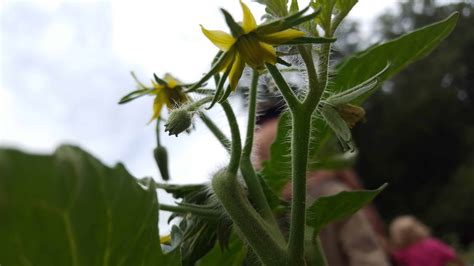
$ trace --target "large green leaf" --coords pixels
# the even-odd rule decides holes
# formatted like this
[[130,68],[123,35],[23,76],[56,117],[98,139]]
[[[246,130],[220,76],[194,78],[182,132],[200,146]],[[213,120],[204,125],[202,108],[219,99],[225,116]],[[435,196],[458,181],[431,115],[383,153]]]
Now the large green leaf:
[[334,221],[344,219],[354,214],[355,213],[371,201],[385,188],[386,184],[375,190],[344,191],[335,195],[320,197],[307,209],[307,225],[313,227],[317,233],[326,225]]
[[[390,67],[378,77],[379,84],[396,74],[408,65],[424,57],[438,45],[453,30],[459,14],[456,13],[444,20],[422,28],[386,43],[374,46],[347,59],[337,67],[336,75],[329,83],[328,91],[332,93],[350,89],[369,79],[378,73],[390,63]],[[291,173],[290,139],[291,133],[291,118],[289,113],[283,113],[280,119],[276,139],[271,147],[270,159],[263,164],[262,175],[270,187],[278,194],[286,183],[290,181]],[[328,153],[321,150],[331,139],[332,132],[320,115],[314,115],[312,122],[308,167],[312,170],[327,167],[344,166],[351,160],[345,160],[335,163],[331,157],[335,159],[342,159],[347,158],[334,152]],[[355,99],[354,103],[359,104],[375,90],[370,90],[369,92]],[[345,5],[346,9],[352,7],[354,1],[348,1]]]
[[86,152],[74,146],[62,146],[52,155],[33,155],[10,149],[0,149],[0,265],[180,265],[175,253],[164,255],[160,248],[158,228],[158,203],[155,188],[151,181],[147,187],[138,184],[120,163],[112,168],[106,166]]
[[[454,13],[446,19],[419,29],[395,39],[382,44],[376,45],[362,52],[360,52],[342,62],[336,69],[336,75],[329,84],[328,91],[341,91],[349,89],[365,81],[374,75],[390,63],[389,69],[382,74],[378,79],[380,84],[400,71],[410,64],[421,59],[427,55],[443,40],[449,35],[454,28],[458,19],[459,13]],[[367,94],[353,101],[359,103],[368,96]]]

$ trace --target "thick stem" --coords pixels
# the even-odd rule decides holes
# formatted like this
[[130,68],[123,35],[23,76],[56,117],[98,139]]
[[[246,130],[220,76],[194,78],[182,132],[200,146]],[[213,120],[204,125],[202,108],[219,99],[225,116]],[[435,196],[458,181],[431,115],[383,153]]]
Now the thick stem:
[[227,137],[225,135],[215,124],[204,112],[199,112],[199,116],[203,122],[213,134],[225,149],[230,153],[231,149],[231,143]]
[[306,204],[306,179],[308,152],[312,112],[308,112],[305,108],[300,108],[292,112],[292,187],[292,200],[291,217],[289,241],[288,245],[289,259],[289,265],[305,265],[304,258],[304,244],[305,222],[306,212],[305,208]]
[[[255,69],[252,76],[252,80],[249,93],[248,116],[248,120],[245,144],[242,153],[240,169],[248,189],[249,195],[250,198],[255,205],[257,211],[262,217],[265,220],[276,229],[278,229],[278,225],[266,198],[251,161],[251,154],[252,150],[256,115],[257,87],[259,74]],[[279,230],[274,230],[278,233],[277,237],[284,241],[284,237]]]
[[241,152],[242,150],[240,133],[238,125],[237,120],[234,113],[232,108],[227,100],[221,104],[223,108],[230,126],[232,143],[231,141],[231,152],[230,161],[227,170],[230,173],[236,175],[239,168]]
[[304,100],[304,104],[310,107],[310,109],[314,109],[318,104],[324,89],[324,87],[321,87],[319,83],[318,77],[314,63],[312,54],[311,50],[303,46],[299,46],[298,48],[302,58],[306,66],[309,82],[309,91]]
[[255,210],[247,199],[241,186],[238,182],[236,176],[227,172],[220,172],[212,180],[212,187],[217,197],[232,220],[237,230],[239,230],[244,240],[252,249],[264,265],[285,265],[286,259],[287,258],[284,243],[277,239],[272,231],[277,229],[269,227],[268,225]]

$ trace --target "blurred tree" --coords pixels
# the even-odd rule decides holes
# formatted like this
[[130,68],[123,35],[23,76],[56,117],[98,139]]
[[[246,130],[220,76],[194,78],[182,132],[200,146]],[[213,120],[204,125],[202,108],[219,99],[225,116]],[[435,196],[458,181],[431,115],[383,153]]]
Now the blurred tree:
[[399,13],[390,13],[380,17],[376,26],[377,39],[392,39],[403,33],[444,18],[454,11],[459,11],[461,16],[457,26],[452,34],[429,57],[413,65],[385,84],[382,89],[366,102],[367,122],[355,128],[354,134],[360,153],[357,168],[367,187],[376,187],[383,181],[387,181],[390,185],[376,202],[382,216],[388,221],[398,215],[409,213],[417,216],[432,228],[434,233],[439,236],[453,235],[464,245],[474,241],[474,206],[472,199],[474,192],[474,32],[474,4],[470,1],[442,6],[437,6],[434,0],[412,0],[399,3]]

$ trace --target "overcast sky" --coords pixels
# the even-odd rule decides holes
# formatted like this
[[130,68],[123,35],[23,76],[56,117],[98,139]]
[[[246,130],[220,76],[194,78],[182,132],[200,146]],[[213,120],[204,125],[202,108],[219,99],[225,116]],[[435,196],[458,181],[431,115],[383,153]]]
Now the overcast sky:
[[[185,82],[195,81],[208,70],[209,62],[217,50],[201,33],[199,23],[210,29],[227,29],[218,7],[225,7],[240,21],[242,15],[238,1],[196,0],[168,1],[64,1],[23,1],[1,0],[0,8],[0,146],[15,147],[34,152],[52,152],[60,143],[71,143],[81,146],[109,165],[122,161],[136,177],[151,176],[157,178],[158,174],[151,152],[155,146],[154,127],[146,125],[151,116],[152,97],[144,98],[122,106],[116,105],[119,98],[136,87],[129,73],[133,69],[139,78],[148,83],[153,71],[159,75],[169,72]],[[162,138],[169,151],[172,181],[176,183],[192,182],[197,183],[209,180],[210,173],[225,165],[227,155],[202,124],[197,123],[195,132],[188,136]],[[383,1],[361,0],[350,17],[362,20],[364,27],[368,27],[376,14],[388,8],[393,8],[396,1]],[[222,111],[217,107],[210,113],[217,123],[227,130],[227,125]],[[257,18],[263,14],[263,7],[256,3],[246,1]],[[237,108],[242,126],[245,121],[242,108]]]

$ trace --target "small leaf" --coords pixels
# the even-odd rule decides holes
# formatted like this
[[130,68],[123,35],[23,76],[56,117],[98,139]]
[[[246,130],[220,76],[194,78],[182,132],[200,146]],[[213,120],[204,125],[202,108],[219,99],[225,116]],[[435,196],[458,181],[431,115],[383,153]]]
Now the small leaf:
[[307,225],[313,227],[317,233],[326,225],[332,222],[350,217],[371,201],[388,185],[386,183],[379,188],[375,190],[344,191],[335,195],[320,197],[307,209],[307,219],[306,221]]
[[219,71],[224,65],[228,59],[228,57],[232,55],[233,54],[229,52],[225,52],[220,55],[219,59],[212,65],[211,70],[202,77],[199,81],[195,83],[188,89],[184,92],[192,92],[197,89],[208,80],[215,74],[219,72]]

